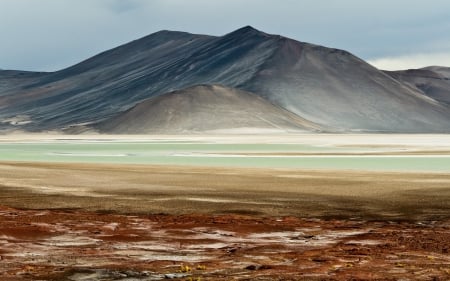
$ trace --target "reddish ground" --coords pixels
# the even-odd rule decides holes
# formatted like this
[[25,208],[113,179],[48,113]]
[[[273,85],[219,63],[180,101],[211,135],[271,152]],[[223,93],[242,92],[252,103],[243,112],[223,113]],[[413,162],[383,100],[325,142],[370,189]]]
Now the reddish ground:
[[291,217],[277,217],[271,218],[236,215],[124,215],[95,213],[75,210],[22,210],[0,207],[0,280],[158,280],[163,279],[186,280],[450,280],[450,221],[430,222],[370,222],[366,221],[302,219]]

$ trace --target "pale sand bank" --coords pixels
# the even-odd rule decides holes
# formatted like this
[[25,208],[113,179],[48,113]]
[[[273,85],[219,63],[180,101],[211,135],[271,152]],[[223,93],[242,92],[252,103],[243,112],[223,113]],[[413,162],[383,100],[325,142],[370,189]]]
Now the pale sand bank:
[[202,135],[201,134],[195,135],[102,135],[98,134],[86,135],[43,134],[20,134],[0,135],[0,142],[25,142],[66,140],[95,141],[104,141],[157,142],[162,141],[175,142],[179,141],[186,142],[238,143],[274,143],[287,144],[291,143],[330,146],[399,146],[422,147],[431,147],[436,148],[441,147],[450,148],[450,134],[312,134],[307,133],[303,134],[284,134],[250,135],[234,134],[222,135],[218,134]]

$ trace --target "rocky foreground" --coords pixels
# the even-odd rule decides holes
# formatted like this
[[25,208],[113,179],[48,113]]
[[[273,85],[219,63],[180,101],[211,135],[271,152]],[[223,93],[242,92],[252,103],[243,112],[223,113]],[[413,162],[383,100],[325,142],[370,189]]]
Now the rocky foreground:
[[75,210],[23,210],[0,206],[0,280],[160,280],[164,279],[185,280],[450,280],[450,221],[395,222],[390,221],[334,220],[304,219],[292,217],[270,217],[235,215],[165,215],[126,215]]

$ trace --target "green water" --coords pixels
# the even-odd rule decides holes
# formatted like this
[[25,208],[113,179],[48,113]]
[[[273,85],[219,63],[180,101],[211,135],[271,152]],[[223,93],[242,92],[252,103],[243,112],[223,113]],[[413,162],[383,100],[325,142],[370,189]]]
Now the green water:
[[[245,157],[233,156],[233,154],[259,152],[265,153],[278,152],[342,152],[377,151],[373,148],[343,148],[297,144],[235,144],[159,142],[138,143],[128,142],[95,142],[63,141],[65,142],[31,143],[0,143],[0,161],[28,161],[51,162],[111,163],[126,164],[152,164],[218,166],[256,167],[302,168],[313,169],[342,169],[404,171],[421,171],[450,172],[450,157],[422,156],[411,156],[403,157],[399,156],[379,157],[350,156],[342,157],[337,156],[315,157]],[[225,155],[213,155],[223,153]]]

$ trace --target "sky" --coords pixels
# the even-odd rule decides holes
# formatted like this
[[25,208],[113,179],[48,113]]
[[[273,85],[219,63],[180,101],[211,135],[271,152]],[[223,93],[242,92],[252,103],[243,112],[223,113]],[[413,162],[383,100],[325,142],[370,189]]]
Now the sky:
[[278,34],[301,41],[346,50],[380,68],[392,70],[397,69],[417,68],[432,65],[450,66],[450,0],[380,0],[374,1],[356,0],[155,0],[0,0],[0,69],[12,69],[38,71],[55,71],[72,65],[101,52],[160,30],[174,30],[202,34],[223,35],[248,24],[267,33]]

